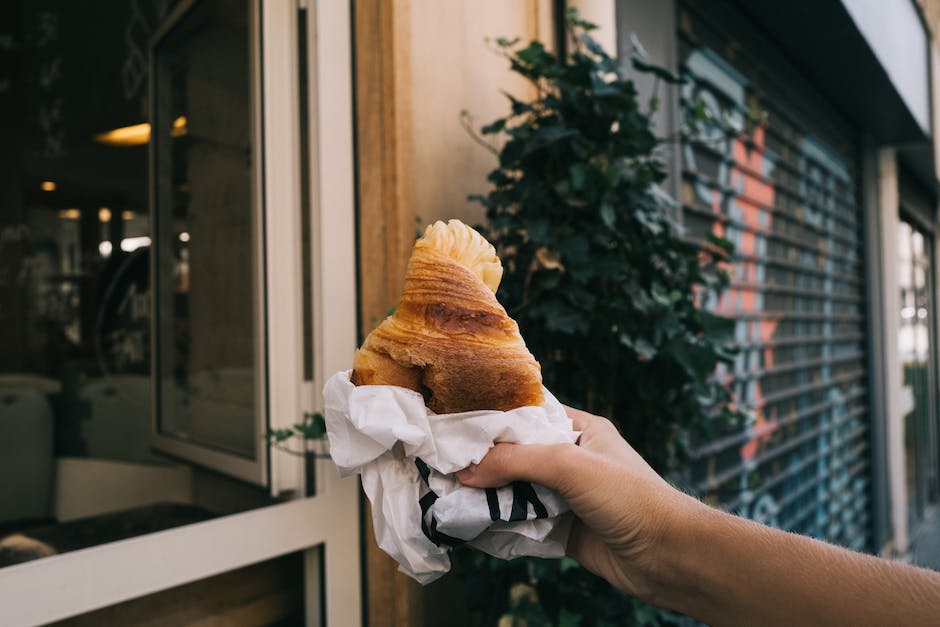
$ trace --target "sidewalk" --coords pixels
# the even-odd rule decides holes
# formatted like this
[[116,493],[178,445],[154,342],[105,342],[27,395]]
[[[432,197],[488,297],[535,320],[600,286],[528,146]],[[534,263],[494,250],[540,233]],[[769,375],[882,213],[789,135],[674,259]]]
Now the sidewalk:
[[912,538],[911,558],[913,564],[940,571],[940,506],[932,506],[926,512],[923,521]]

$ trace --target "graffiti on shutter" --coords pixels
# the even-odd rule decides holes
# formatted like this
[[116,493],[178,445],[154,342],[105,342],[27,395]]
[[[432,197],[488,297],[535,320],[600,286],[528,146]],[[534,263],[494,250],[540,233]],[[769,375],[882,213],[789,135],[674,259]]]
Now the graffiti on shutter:
[[[717,372],[749,418],[742,424],[716,426],[717,437],[699,444],[691,473],[693,488],[707,500],[764,523],[860,549],[869,547],[868,425],[862,251],[852,128],[827,121],[832,111],[789,103],[786,90],[768,79],[768,65],[748,52],[747,44],[731,39],[721,21],[708,22],[689,7],[680,8],[680,59],[688,82],[682,86],[680,104],[686,112],[704,106],[711,119],[682,144],[681,200],[687,236],[704,244],[709,233],[729,239],[737,249],[730,264],[731,286],[720,299],[706,306],[736,320],[735,343],[739,350],[733,365]],[[808,95],[812,89],[794,77],[792,82]]]

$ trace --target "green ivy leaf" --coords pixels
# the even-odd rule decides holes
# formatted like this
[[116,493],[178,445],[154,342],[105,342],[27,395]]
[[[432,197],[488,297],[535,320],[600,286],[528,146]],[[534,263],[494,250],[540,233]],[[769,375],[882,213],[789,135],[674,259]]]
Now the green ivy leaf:
[[317,413],[308,417],[306,421],[302,423],[293,424],[293,430],[301,437],[308,439],[317,439],[323,437],[326,433],[325,421],[321,413]]
[[564,557],[560,560],[559,567],[561,572],[563,573],[573,569],[577,569],[580,568],[580,564],[575,560],[569,557]]
[[609,204],[606,203],[601,205],[600,210],[600,216],[605,226],[611,229],[615,228],[616,216],[613,207]]
[[642,359],[649,360],[656,356],[658,351],[654,345],[644,338],[637,338],[633,343],[633,348]]
[[599,43],[588,35],[585,34],[580,37],[581,41],[589,51],[603,58],[607,58],[608,56],[606,52]]
[[717,356],[714,348],[706,344],[699,344],[675,339],[670,345],[670,353],[677,362],[683,366],[688,373],[698,380],[704,380],[713,372],[717,362]]
[[513,116],[516,116],[535,111],[533,105],[517,99],[511,94],[507,92],[502,92],[505,97],[510,100],[511,106],[511,112]]
[[734,252],[734,243],[725,238],[717,236],[710,232],[706,233],[706,240],[724,251],[725,253],[730,254]]
[[578,135],[578,131],[574,129],[559,125],[555,126],[547,126],[537,129],[532,137],[532,141],[528,144],[521,154],[524,156],[528,156],[539,150],[542,150],[568,139],[574,138]]
[[570,335],[587,332],[588,323],[579,310],[565,302],[560,300],[553,300],[543,303],[538,309],[540,316],[545,322],[546,330]]
[[671,84],[680,84],[684,83],[686,79],[682,76],[676,74],[661,66],[655,65],[635,56],[632,60],[633,67],[638,71],[652,74],[664,81]]
[[736,323],[734,319],[716,315],[702,309],[699,313],[699,317],[704,333],[711,339],[720,344],[726,344],[732,341],[735,335]]
[[583,617],[583,616],[568,610],[567,608],[562,608],[559,614],[558,623],[558,627],[580,627]]
[[599,27],[595,24],[581,19],[579,10],[575,7],[569,7],[566,11],[566,23],[571,28],[581,29],[587,31],[595,30]]
[[528,238],[537,245],[542,245],[552,243],[552,236],[553,228],[551,223],[546,220],[539,219],[531,222],[527,228]]
[[586,181],[588,168],[587,164],[581,163],[575,163],[570,167],[571,188],[577,191],[583,189]]
[[638,625],[650,625],[658,623],[658,610],[653,606],[641,602],[637,602],[634,606],[634,618]]
[[585,235],[574,235],[565,238],[560,241],[558,245],[559,251],[564,262],[569,265],[585,264],[590,262],[590,241]]
[[502,118],[482,127],[480,132],[485,135],[495,134],[501,132],[505,128],[506,120],[505,118]]
[[282,443],[294,435],[291,429],[268,429],[265,436],[267,441],[274,443]]
[[547,62],[546,57],[550,57],[541,42],[534,41],[526,47],[516,52],[516,58],[522,62],[529,65],[540,66]]

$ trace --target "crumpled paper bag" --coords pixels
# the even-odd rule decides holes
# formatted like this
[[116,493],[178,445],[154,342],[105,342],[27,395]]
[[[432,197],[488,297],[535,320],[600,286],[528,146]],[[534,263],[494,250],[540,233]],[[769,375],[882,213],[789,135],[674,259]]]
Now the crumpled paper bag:
[[449,549],[464,543],[493,556],[509,559],[523,555],[556,558],[564,556],[570,525],[567,506],[558,494],[538,485],[520,481],[499,489],[466,488],[453,477],[453,473],[481,460],[496,442],[531,444],[575,443],[578,437],[561,404],[544,388],[545,403],[539,407],[525,407],[506,412],[482,411],[436,415],[426,408],[420,393],[394,386],[356,386],[350,382],[351,370],[332,376],[324,387],[325,417],[331,457],[344,477],[359,472],[365,493],[372,504],[374,529],[379,546],[399,563],[400,570],[423,584],[432,582],[450,570]]

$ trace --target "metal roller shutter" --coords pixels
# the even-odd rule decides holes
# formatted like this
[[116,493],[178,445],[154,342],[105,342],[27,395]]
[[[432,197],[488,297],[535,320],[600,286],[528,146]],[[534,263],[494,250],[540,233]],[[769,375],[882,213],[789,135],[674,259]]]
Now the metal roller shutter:
[[[691,80],[682,88],[681,105],[685,112],[702,102],[721,122],[682,144],[681,204],[688,236],[703,243],[708,232],[729,238],[736,245],[730,290],[712,308],[736,320],[736,344],[740,351],[732,368],[718,374],[726,380],[738,403],[754,413],[748,424],[718,425],[714,439],[699,444],[690,476],[693,488],[708,501],[772,525],[860,549],[869,548],[870,492],[862,221],[858,198],[857,132],[825,102],[748,22],[720,2],[686,3],[678,5],[678,35],[681,69]],[[753,112],[767,112],[763,122],[755,121]]]

